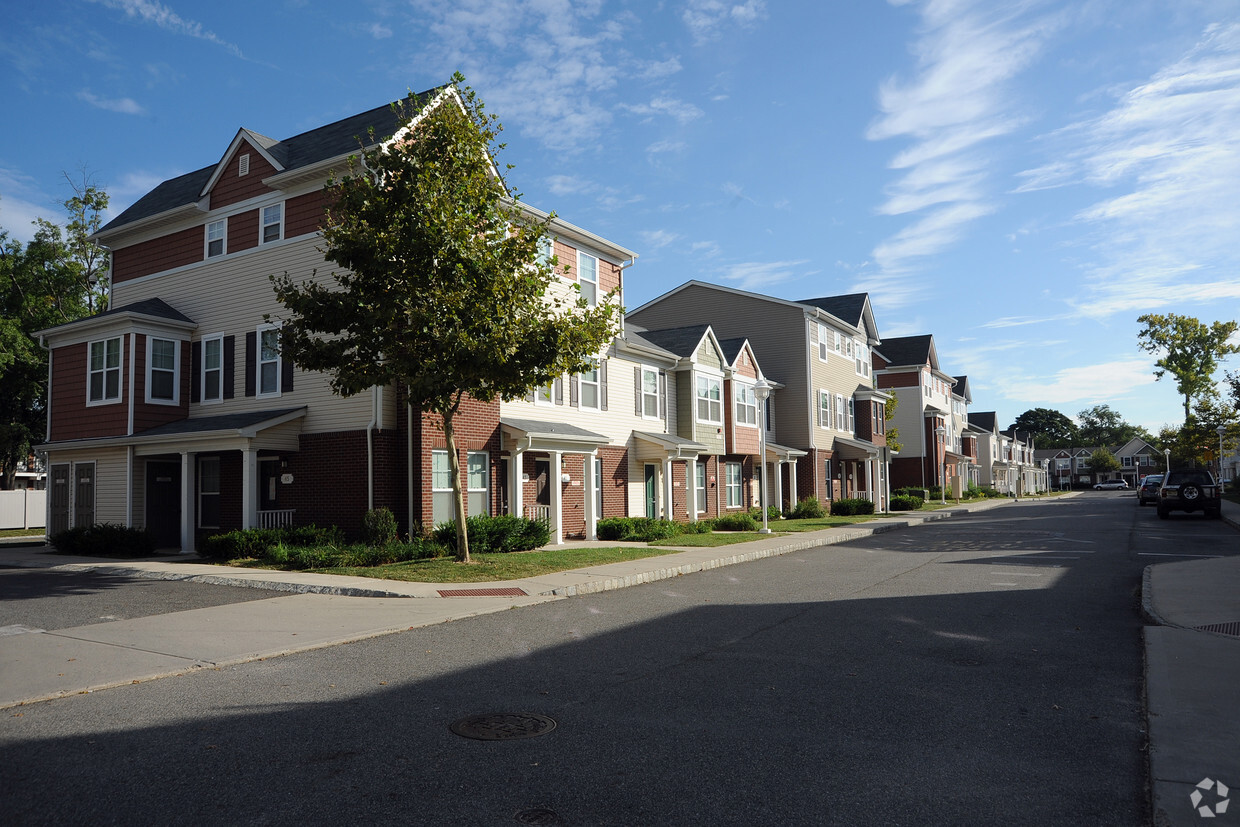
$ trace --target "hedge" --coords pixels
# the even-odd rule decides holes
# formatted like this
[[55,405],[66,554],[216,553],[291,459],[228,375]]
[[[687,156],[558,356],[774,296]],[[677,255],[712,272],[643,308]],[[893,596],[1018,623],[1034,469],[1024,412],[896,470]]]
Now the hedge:
[[48,541],[62,554],[89,556],[120,557],[140,557],[153,555],[155,551],[155,542],[146,530],[108,523],[99,523],[88,527],[74,527],[51,536]]
[[921,497],[905,495],[892,497],[890,505],[892,511],[915,511],[920,509],[923,505],[924,501]]
[[840,516],[869,515],[874,514],[874,505],[872,501],[860,498],[844,498],[831,502],[831,516]]
[[[549,527],[541,521],[513,515],[478,515],[466,518],[466,528],[471,553],[505,553],[531,550],[546,545],[550,539]],[[455,552],[457,543],[457,525],[454,519],[437,524],[432,535],[435,541]]]
[[596,529],[598,538],[602,540],[647,542],[674,537],[682,532],[682,527],[673,521],[643,517],[616,517],[599,520]]

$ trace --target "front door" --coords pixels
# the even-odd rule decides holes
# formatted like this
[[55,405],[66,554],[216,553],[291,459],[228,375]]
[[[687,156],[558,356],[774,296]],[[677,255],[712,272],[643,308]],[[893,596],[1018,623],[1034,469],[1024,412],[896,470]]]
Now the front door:
[[181,548],[180,530],[181,512],[180,481],[181,467],[179,462],[157,461],[148,461],[146,465],[146,527],[157,548]]
[[48,529],[48,536],[51,537],[70,528],[70,492],[71,466],[67,464],[51,465],[48,497],[50,508]]
[[657,469],[655,465],[647,463],[644,467],[645,505],[646,516],[651,519],[655,519],[657,516]]
[[95,465],[92,461],[84,463],[75,463],[73,468],[74,484],[74,527],[89,527],[95,524]]
[[278,495],[278,482],[280,474],[280,461],[272,459],[259,462],[259,500],[257,508],[261,511],[268,511],[277,509]]
[[536,485],[536,493],[535,502],[539,505],[550,506],[551,502],[550,495],[550,461],[545,459],[535,459]]

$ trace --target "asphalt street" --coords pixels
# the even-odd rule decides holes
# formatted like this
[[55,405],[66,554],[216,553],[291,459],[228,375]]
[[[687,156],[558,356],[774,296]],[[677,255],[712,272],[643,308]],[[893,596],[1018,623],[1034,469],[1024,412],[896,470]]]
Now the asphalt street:
[[[128,823],[273,824],[349,821],[412,824],[1141,824],[1149,819],[1141,690],[1141,568],[1157,560],[1235,553],[1235,535],[1200,517],[1163,521],[1121,493],[1091,493],[1074,499],[1021,504],[940,523],[618,591],[557,601],[320,650],[7,710],[0,732],[0,807],[13,824]],[[548,734],[521,740],[481,741],[458,737],[448,726],[467,715],[498,712],[537,713],[557,723]]]

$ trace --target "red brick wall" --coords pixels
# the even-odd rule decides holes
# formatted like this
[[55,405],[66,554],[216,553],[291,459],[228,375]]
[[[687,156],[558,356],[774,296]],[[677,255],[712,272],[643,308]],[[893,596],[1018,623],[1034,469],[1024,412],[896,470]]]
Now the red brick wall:
[[[805,457],[798,458],[797,469],[797,496],[799,500],[813,495],[825,505],[829,500],[837,497],[833,489],[829,491],[825,475],[825,460],[831,457],[831,452],[820,449],[810,449]],[[832,467],[833,476],[837,473],[833,462]]]
[[201,261],[204,255],[205,224],[116,250],[113,254],[112,279],[114,284]]
[[[262,183],[263,179],[278,171],[261,155],[258,150],[243,140],[229,159],[223,172],[210,192],[210,209],[215,210],[252,198],[271,193],[271,189]],[[238,176],[240,155],[249,153],[249,168],[247,176]]]
[[[500,450],[499,401],[483,403],[466,396],[454,418],[454,431],[463,476],[465,472],[467,453],[473,451],[488,451],[491,469],[491,514],[498,512]],[[433,498],[431,450],[446,448],[446,443],[442,430],[442,418],[435,414],[414,411],[414,458],[421,465],[414,475],[414,507],[419,511],[412,516],[427,528],[433,528]]]

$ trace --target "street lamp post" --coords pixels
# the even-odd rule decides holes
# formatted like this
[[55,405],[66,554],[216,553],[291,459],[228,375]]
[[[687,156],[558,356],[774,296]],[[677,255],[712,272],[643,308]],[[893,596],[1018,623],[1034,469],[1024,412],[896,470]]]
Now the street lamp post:
[[760,450],[759,462],[760,466],[760,500],[762,515],[762,526],[760,533],[767,534],[771,532],[768,526],[767,486],[766,471],[766,417],[765,412],[767,400],[771,390],[771,385],[762,377],[754,384],[754,392],[759,405],[758,417]]
[[1218,468],[1218,482],[1221,490],[1223,475],[1223,439],[1226,429],[1224,425],[1220,424],[1216,429],[1219,439]]
[[[1165,448],[1164,451],[1165,462],[1164,473],[1169,473],[1170,469],[1170,454],[1171,452],[1169,448]],[[1164,481],[1165,483],[1165,476]]]
[[[946,461],[945,440],[946,428],[941,425],[935,428],[935,433],[938,439],[936,443],[936,448],[938,443],[942,443],[943,447],[943,456],[941,470],[941,483],[940,487],[941,493],[941,504],[945,504],[946,472]],[[936,465],[938,459],[936,456]]]

